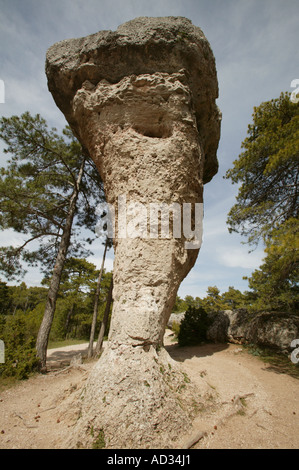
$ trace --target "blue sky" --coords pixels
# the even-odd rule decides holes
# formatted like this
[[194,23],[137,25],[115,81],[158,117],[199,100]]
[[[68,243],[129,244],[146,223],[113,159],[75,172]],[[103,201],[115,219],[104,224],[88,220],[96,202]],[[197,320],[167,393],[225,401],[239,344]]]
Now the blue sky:
[[[0,78],[5,84],[5,103],[0,103],[0,115],[8,117],[29,110],[32,114],[39,113],[48,121],[49,125],[62,129],[67,122],[56,106],[48,90],[44,69],[46,49],[54,43],[68,38],[85,36],[101,30],[114,30],[122,23],[139,16],[183,16],[188,18],[196,25],[201,27],[212,47],[216,61],[220,94],[217,103],[223,115],[220,144],[218,150],[219,172],[205,188],[204,195],[205,207],[203,244],[195,266],[181,285],[178,295],[204,296],[208,286],[217,286],[223,293],[230,285],[243,291],[247,289],[247,282],[241,279],[260,266],[263,255],[262,246],[251,253],[239,235],[228,233],[226,222],[227,213],[234,203],[238,188],[222,177],[241,151],[241,143],[245,138],[254,107],[265,101],[278,97],[282,91],[292,91],[290,85],[292,80],[299,77],[299,50],[298,45],[299,15],[298,0],[163,0],[28,0],[0,0]],[[0,233],[0,246],[21,242],[21,237],[8,231]],[[37,270],[31,270],[24,279],[28,285],[39,285],[41,277]],[[100,242],[94,246],[94,256],[88,259],[100,267],[102,248]],[[113,265],[113,253],[109,252],[106,268],[111,269]],[[1,166],[5,164],[5,157],[2,152],[3,146],[0,142]]]

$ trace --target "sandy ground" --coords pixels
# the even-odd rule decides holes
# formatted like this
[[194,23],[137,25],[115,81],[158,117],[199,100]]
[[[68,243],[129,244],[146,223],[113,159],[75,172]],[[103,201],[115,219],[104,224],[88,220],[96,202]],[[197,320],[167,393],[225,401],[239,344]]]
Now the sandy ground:
[[[215,408],[201,414],[194,423],[193,435],[204,435],[192,448],[203,449],[299,449],[299,395],[298,380],[287,375],[275,372],[269,365],[250,355],[241,346],[229,344],[211,344],[197,347],[179,348],[171,342],[171,337],[166,333],[165,344],[171,356],[182,365],[192,382],[200,384],[203,377],[217,398]],[[37,375],[5,391],[0,394],[0,449],[46,449],[63,448],[62,444],[70,434],[77,417],[71,410],[70,404],[76,400],[94,364],[92,361],[68,366],[72,357],[80,352],[84,354],[87,345],[79,345],[48,351],[48,364],[51,370],[45,375]],[[182,447],[187,440],[182,439]]]

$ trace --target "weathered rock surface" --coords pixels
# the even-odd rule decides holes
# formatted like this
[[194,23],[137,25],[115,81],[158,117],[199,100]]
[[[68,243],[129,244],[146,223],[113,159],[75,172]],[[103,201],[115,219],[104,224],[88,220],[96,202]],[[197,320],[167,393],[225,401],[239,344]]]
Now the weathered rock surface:
[[[162,445],[159,430],[164,430],[170,448],[180,432],[190,424],[190,415],[171,394],[174,386],[162,376],[169,363],[169,358],[163,347],[163,336],[175,299],[178,287],[195,263],[199,249],[186,249],[186,241],[191,241],[186,235],[153,238],[149,236],[147,223],[136,231],[136,212],[152,203],[165,204],[203,203],[203,184],[211,179],[218,169],[216,155],[219,137],[220,115],[215,102],[218,92],[215,62],[211,49],[201,30],[185,18],[138,18],[119,27],[116,32],[103,31],[85,38],[63,41],[51,47],[47,54],[46,69],[50,91],[86,151],[93,159],[102,177],[108,203],[115,207],[116,233],[114,239],[114,303],[108,345],[91,376],[84,396],[81,419],[78,425],[81,443],[89,430],[105,434],[107,447],[153,447]],[[123,229],[118,205],[119,197],[125,195],[129,207],[126,223],[127,235],[120,235],[119,228]],[[171,365],[174,375],[171,379],[181,381],[179,370]],[[135,229],[133,236],[127,236],[130,225]]]
[[172,313],[169,318],[167,325],[170,328],[172,328],[174,322],[180,325],[183,320],[185,316],[185,312],[181,312],[179,313]]
[[[192,106],[195,114],[197,127],[204,150],[204,182],[208,182],[217,173],[218,165],[216,154],[220,133],[220,114],[215,102],[218,96],[218,84],[216,76],[215,60],[209,44],[200,28],[192,24],[190,20],[181,17],[147,18],[140,17],[128,22],[118,27],[117,31],[102,31],[86,37],[61,41],[53,46],[47,51],[46,66],[49,88],[57,105],[61,110],[80,140],[81,133],[79,125],[74,115],[73,100],[76,94],[82,87],[85,81],[89,82],[86,86],[95,87],[103,80],[107,80],[111,84],[117,84],[125,77],[162,72],[170,75],[184,69],[189,90],[192,97]],[[122,121],[126,119],[124,114]]]
[[291,350],[291,342],[295,339],[299,337],[299,316],[275,312],[264,312],[256,315],[250,314],[244,309],[234,310],[235,311],[227,310],[212,316],[214,321],[209,328],[207,334],[208,339],[215,342],[224,342],[228,341],[234,343],[250,343],[266,347],[271,347],[286,352]]

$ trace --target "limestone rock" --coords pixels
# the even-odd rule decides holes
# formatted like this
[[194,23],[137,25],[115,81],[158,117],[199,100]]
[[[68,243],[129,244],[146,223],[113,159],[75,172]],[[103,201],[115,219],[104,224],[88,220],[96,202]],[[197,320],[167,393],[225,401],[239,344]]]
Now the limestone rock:
[[250,343],[266,347],[274,348],[280,351],[286,352],[291,350],[291,342],[295,339],[299,337],[299,318],[295,315],[286,314],[277,312],[264,312],[257,314],[249,314],[245,309],[233,310],[235,311],[228,310],[220,312],[216,315],[212,315],[213,323],[209,328],[207,334],[208,339],[215,342],[225,342],[227,341],[240,344],[245,343]]
[[[85,38],[66,40],[52,46],[47,53],[46,69],[50,91],[86,151],[94,161],[103,180],[107,202],[115,209],[114,266],[113,311],[108,341],[104,352],[92,373],[85,391],[78,431],[82,439],[82,430],[95,429],[106,436],[107,446],[158,446],[161,441],[160,429],[171,447],[178,434],[190,424],[189,412],[171,394],[172,387],[163,374],[171,360],[163,347],[163,337],[179,285],[195,263],[200,248],[187,249],[193,237],[184,230],[177,237],[173,232],[163,237],[161,231],[153,238],[149,232],[147,222],[136,227],[136,216],[144,207],[147,215],[151,204],[172,205],[181,208],[187,203],[203,207],[203,184],[211,179],[218,169],[216,154],[220,132],[220,114],[215,102],[218,95],[218,88],[214,58],[209,45],[201,30],[185,18],[177,17],[160,18],[138,18],[120,26],[116,32],[102,31]],[[124,235],[119,201],[125,197],[128,208]],[[179,380],[179,367],[173,367],[174,381]],[[196,222],[196,212],[192,211],[190,222]],[[175,217],[172,213],[170,224],[174,228]]]
[[174,322],[180,325],[183,320],[185,316],[185,312],[180,312],[182,313],[172,313],[169,318],[167,325],[170,328],[172,328],[173,322]]
[[47,51],[46,66],[49,88],[57,105],[61,110],[80,140],[80,129],[74,115],[73,100],[78,90],[82,88],[83,83],[88,81],[91,88],[98,85],[103,79],[114,85],[119,82],[125,77],[162,72],[170,75],[182,69],[186,75],[186,81],[191,93],[197,128],[203,145],[204,157],[204,182],[209,182],[217,172],[218,166],[216,154],[220,133],[220,113],[215,102],[218,96],[218,86],[214,56],[208,42],[200,28],[193,25],[190,20],[182,17],[141,17],[128,22],[118,27],[117,31],[101,31],[86,37],[64,40],[54,45]]

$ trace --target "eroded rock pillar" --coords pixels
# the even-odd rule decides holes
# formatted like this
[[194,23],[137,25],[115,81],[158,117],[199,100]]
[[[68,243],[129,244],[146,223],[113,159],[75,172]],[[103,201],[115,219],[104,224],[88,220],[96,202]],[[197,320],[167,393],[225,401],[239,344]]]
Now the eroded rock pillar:
[[[194,211],[203,204],[203,184],[211,179],[217,170],[216,150],[218,145],[220,118],[215,102],[217,95],[217,80],[213,55],[201,30],[184,18],[139,18],[123,25],[114,33],[105,31],[83,39],[64,41],[53,46],[47,53],[47,70],[49,86],[56,102],[65,115],[78,138],[95,163],[102,177],[107,201],[115,209],[114,265],[113,311],[108,343],[102,356],[91,375],[83,400],[82,417],[78,427],[81,441],[90,428],[106,436],[106,447],[156,447],[158,442],[175,442],[176,435],[189,424],[189,411],[181,406],[176,394],[183,376],[163,348],[163,336],[179,285],[195,263],[201,242],[192,236],[192,229],[201,225],[201,211]],[[161,205],[169,209],[170,220],[168,236],[160,228],[156,234],[152,232],[152,209]],[[193,224],[189,238],[184,229],[184,204],[191,204]],[[136,227],[136,215],[143,213],[141,226]],[[125,202],[126,214],[125,222],[120,202]],[[174,217],[173,207],[178,211]],[[192,240],[198,245],[190,246]]]
[[[195,262],[200,244],[186,250],[188,241],[184,235],[184,204],[188,203],[195,215],[195,204],[202,204],[203,153],[198,135],[196,120],[191,103],[191,94],[183,71],[175,74],[157,73],[126,77],[116,84],[111,84],[103,80],[96,87],[86,81],[76,94],[73,101],[74,115],[80,127],[81,137],[93,158],[103,179],[107,200],[115,209],[116,218],[114,244],[115,253],[114,274],[114,305],[109,340],[113,348],[121,344],[161,346],[165,325],[171,312],[178,287]],[[153,222],[163,220],[164,214],[153,211],[162,206],[168,211],[169,227],[168,234],[161,231],[161,226],[155,234]],[[179,216],[176,229],[177,239],[173,237],[173,215]],[[197,215],[196,225],[201,227],[202,219]]]

